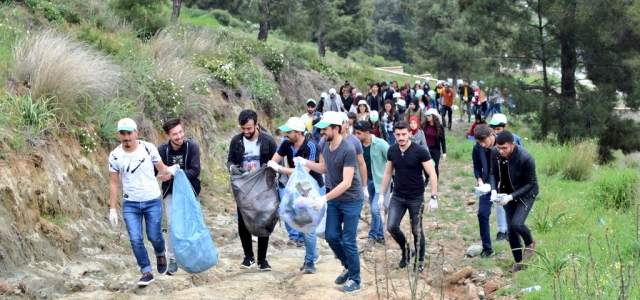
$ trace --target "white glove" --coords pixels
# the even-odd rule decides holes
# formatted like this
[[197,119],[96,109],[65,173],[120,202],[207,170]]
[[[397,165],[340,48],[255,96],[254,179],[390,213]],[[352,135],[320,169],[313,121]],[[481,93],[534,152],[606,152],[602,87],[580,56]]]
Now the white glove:
[[364,187],[363,186],[363,190],[364,198],[367,199],[370,197],[370,196],[368,192],[368,189]]
[[381,212],[386,211],[386,208],[384,206],[384,196],[385,195],[381,194],[380,193],[378,201],[379,209]]
[[117,213],[115,208],[111,208],[110,211],[109,218],[112,228],[115,229],[118,224],[118,218]]
[[231,174],[233,167],[234,169],[234,165],[230,165],[229,167],[229,171]]
[[447,156],[446,153],[443,153],[441,157],[443,162],[444,161],[445,161]]
[[277,172],[280,172],[280,170],[282,167],[281,165],[272,160],[269,160],[267,164],[267,166],[271,168]]
[[490,184],[479,184],[479,186],[475,187],[475,194],[478,195],[484,195],[490,192],[491,188]]
[[497,191],[495,190],[491,190],[491,192],[490,201],[494,202],[497,201],[498,197],[497,196]]
[[428,207],[428,211],[431,212],[435,212],[437,210],[438,206],[437,200],[432,197],[429,202]]
[[321,196],[314,199],[312,205],[311,205],[315,210],[319,210],[323,207],[326,202],[326,196]]
[[305,166],[307,162],[307,160],[301,157],[294,157],[294,159],[293,160],[295,165],[301,164],[299,165],[304,166]]
[[175,164],[172,166],[167,168],[167,172],[173,176],[174,175],[176,170],[180,168],[181,167],[177,164]]
[[498,197],[497,201],[495,203],[498,205],[503,206],[507,204],[509,202],[513,200],[513,197],[509,194],[504,196]]

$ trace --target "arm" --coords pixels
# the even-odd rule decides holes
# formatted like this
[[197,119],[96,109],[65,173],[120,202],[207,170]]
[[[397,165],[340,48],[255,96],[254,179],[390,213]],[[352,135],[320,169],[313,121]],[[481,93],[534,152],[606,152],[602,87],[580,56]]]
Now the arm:
[[188,156],[189,154],[189,161],[184,162],[186,163],[185,168],[186,168],[185,173],[188,179],[196,179],[199,177],[201,170],[201,166],[199,146],[194,142],[192,141],[189,146],[190,146]]
[[442,137],[439,138],[441,143],[442,153],[445,154],[446,154],[446,147],[445,130],[444,125],[442,125]]
[[232,138],[230,142],[228,156],[226,165],[227,167],[227,171],[229,171],[229,168],[233,165],[238,165],[234,162],[234,158],[236,143],[234,138]]
[[530,190],[534,188],[537,184],[537,176],[535,170],[535,162],[532,156],[529,155],[523,158],[524,160],[520,167],[521,172],[521,176],[525,178],[524,184],[514,191],[511,195],[514,199],[516,199],[527,193]]
[[476,149],[477,145],[473,147],[472,154],[472,159],[473,163],[474,175],[477,180],[479,184],[485,183],[483,181],[483,176],[481,159],[479,155],[480,155]]
[[366,162],[365,162],[363,154],[359,154],[358,156],[357,154],[357,161],[359,169],[360,176],[362,183],[363,188],[367,188],[367,175]]
[[343,170],[343,181],[339,184],[327,194],[325,196],[327,201],[328,201],[337,197],[346,191],[351,185],[354,175],[355,171],[355,167],[344,167]]
[[434,165],[429,161],[422,162],[423,167],[429,176],[430,180],[429,179],[431,190],[431,195],[437,195],[437,173],[436,173]]
[[305,166],[311,170],[312,170],[321,174],[327,174],[327,172],[325,162],[323,157],[320,153],[319,160],[319,162],[310,161],[307,161]]
[[495,147],[491,150],[490,160],[488,163],[490,166],[489,178],[489,182],[491,186],[491,190],[496,190],[497,192],[497,187],[499,179],[498,176],[499,176],[499,172],[498,168],[499,168],[498,162],[494,159],[498,154],[498,153]]
[[[391,180],[394,168],[391,162],[392,161],[387,161],[384,173],[383,174],[381,186],[381,191],[388,191],[387,190],[388,188]],[[380,192],[381,196],[384,193]]]
[[[286,167],[281,167],[279,170],[279,172],[283,174],[290,175],[293,173],[294,168]],[[280,163],[283,157],[279,155],[280,154],[276,152],[273,156],[271,160],[277,163]],[[307,172],[309,172],[310,169],[306,166],[304,167]]]
[[109,200],[110,208],[115,209],[117,204],[119,188],[119,173],[117,172],[110,172],[109,191]]

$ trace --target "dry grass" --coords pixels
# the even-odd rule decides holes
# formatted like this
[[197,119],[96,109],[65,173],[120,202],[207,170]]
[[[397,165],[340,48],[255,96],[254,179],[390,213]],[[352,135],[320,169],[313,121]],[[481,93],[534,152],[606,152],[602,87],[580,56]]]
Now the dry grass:
[[32,95],[36,100],[46,96],[55,99],[56,106],[63,109],[59,110],[63,122],[72,120],[79,115],[84,115],[105,100],[111,99],[117,92],[120,82],[121,69],[104,55],[92,49],[87,45],[73,41],[69,35],[61,34],[53,30],[46,30],[37,34],[26,38],[18,42],[14,50],[14,61],[13,76],[19,80],[28,83]]

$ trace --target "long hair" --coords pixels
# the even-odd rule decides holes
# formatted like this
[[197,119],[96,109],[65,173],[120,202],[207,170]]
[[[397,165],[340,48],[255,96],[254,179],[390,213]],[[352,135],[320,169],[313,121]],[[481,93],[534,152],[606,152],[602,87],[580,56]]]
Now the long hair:
[[[392,123],[397,120],[394,120],[394,117],[396,110],[394,102],[390,100],[385,100],[383,106],[383,113],[388,113],[387,121]],[[390,104],[391,105],[391,109],[390,112],[387,112],[386,109],[386,104]]]
[[[440,122],[438,117],[435,115],[431,115],[434,123],[434,125],[436,129],[436,133],[437,137],[443,137],[443,131],[442,126]],[[430,121],[429,123],[428,118],[425,118],[424,125],[423,124],[422,129],[425,133],[426,131],[427,126],[430,126]]]

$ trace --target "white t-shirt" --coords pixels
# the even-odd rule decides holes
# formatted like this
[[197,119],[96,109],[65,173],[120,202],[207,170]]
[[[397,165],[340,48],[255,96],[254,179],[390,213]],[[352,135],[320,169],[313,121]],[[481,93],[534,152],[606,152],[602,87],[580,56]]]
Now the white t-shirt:
[[242,167],[248,171],[254,171],[260,168],[260,148],[257,143],[258,139],[251,141],[243,137],[243,143],[245,151],[244,150],[244,155]]
[[109,154],[109,172],[116,173],[120,173],[122,179],[123,191],[123,199],[126,201],[133,201],[142,202],[152,200],[161,196],[161,191],[154,173],[154,165],[162,161],[155,145],[144,141],[138,140],[138,147],[134,152],[128,153],[124,151],[121,144]]

